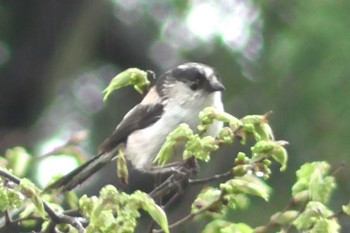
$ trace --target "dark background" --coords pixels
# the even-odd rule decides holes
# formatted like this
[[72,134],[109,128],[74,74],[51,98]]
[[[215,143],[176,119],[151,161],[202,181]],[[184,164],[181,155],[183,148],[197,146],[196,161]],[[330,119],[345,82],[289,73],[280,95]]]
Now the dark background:
[[[248,114],[262,114],[270,110],[275,113],[269,118],[277,138],[289,141],[288,151],[290,158],[288,170],[282,174],[275,167],[270,183],[275,188],[270,204],[254,198],[249,209],[230,214],[229,219],[237,222],[242,221],[257,226],[266,223],[270,215],[286,206],[290,197],[290,188],[295,180],[295,171],[305,162],[325,160],[331,164],[333,172],[344,161],[346,166],[337,174],[338,188],[331,204],[335,211],[348,202],[350,187],[347,179],[349,175],[350,83],[350,1],[341,0],[279,1],[274,0],[258,1],[241,0],[221,1],[188,1],[184,0],[164,1],[51,0],[40,1],[2,0],[0,4],[0,155],[13,146],[24,146],[34,155],[40,154],[43,146],[53,141],[63,141],[79,130],[88,130],[91,136],[83,146],[86,152],[93,155],[104,138],[108,136],[122,117],[141,97],[130,87],[113,94],[108,103],[102,103],[102,91],[117,73],[129,67],[153,70],[158,74],[179,64],[189,61],[205,63],[217,68],[226,87],[224,98],[226,111],[238,117],[242,117]],[[204,176],[225,171],[231,166],[239,145],[224,149],[209,165],[203,165],[200,176]],[[106,183],[116,183],[115,165],[111,164],[81,189],[94,195]],[[151,178],[133,172],[129,192],[137,188],[149,191],[152,187]],[[191,190],[184,199],[172,212],[172,220],[188,212],[189,204],[195,191]],[[187,224],[180,232],[198,232],[204,226]],[[343,232],[350,232],[350,225],[342,218]],[[29,173],[34,177],[39,166]]]

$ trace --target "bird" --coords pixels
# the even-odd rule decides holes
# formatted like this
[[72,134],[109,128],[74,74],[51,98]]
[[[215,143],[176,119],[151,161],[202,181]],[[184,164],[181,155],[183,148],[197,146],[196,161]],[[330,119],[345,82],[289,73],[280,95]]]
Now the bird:
[[[225,88],[217,72],[213,67],[201,63],[191,62],[187,62],[167,71],[157,78],[154,84],[149,90],[140,103],[135,106],[128,112],[117,126],[113,133],[103,142],[99,148],[98,154],[87,162],[51,184],[45,190],[59,189],[63,192],[73,189],[118,156],[119,151],[122,150],[126,158],[136,170],[147,173],[162,173],[168,170],[155,165],[153,162],[165,141],[168,134],[178,127],[180,124],[185,123],[196,133],[197,127],[200,123],[199,114],[205,107],[213,107],[219,111],[223,111],[222,93]],[[205,133],[204,135],[217,136],[224,123],[215,120]],[[174,149],[173,161],[181,161],[184,147],[179,146]]]

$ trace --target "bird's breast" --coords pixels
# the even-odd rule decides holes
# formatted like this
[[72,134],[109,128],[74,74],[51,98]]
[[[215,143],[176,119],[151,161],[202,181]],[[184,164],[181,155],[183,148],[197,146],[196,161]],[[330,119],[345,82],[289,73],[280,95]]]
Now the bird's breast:
[[[154,160],[165,141],[168,134],[172,132],[180,123],[187,123],[192,130],[196,131],[200,121],[198,116],[200,111],[209,106],[213,106],[219,110],[223,110],[220,94],[217,98],[214,94],[211,99],[206,102],[200,102],[200,101],[189,103],[179,103],[175,101],[169,101],[164,109],[164,112],[161,118],[153,124],[143,129],[137,130],[128,137],[125,150],[126,158],[131,161],[131,162],[136,169],[143,171],[150,171],[153,165]],[[207,130],[207,135],[216,136],[222,126],[222,122],[214,122],[212,126]],[[179,145],[182,149],[174,148],[175,153],[172,157],[172,161],[177,161],[182,160],[183,145]]]

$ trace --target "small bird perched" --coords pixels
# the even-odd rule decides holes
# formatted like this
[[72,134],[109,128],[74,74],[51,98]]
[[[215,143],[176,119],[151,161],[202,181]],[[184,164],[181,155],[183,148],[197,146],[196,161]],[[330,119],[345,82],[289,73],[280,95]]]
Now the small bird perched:
[[[220,111],[224,111],[221,96],[224,87],[216,73],[212,67],[198,63],[186,63],[166,72],[158,78],[154,86],[150,89],[141,102],[129,111],[124,117],[110,137],[105,140],[100,147],[98,155],[49,186],[45,189],[55,189],[60,188],[63,192],[72,189],[81,183],[101,168],[107,163],[116,158],[120,149],[124,152],[125,156],[135,168],[141,171],[149,173],[161,173],[169,170],[160,168],[159,166],[152,164],[165,141],[168,134],[172,132],[180,123],[187,123],[192,130],[197,131],[197,126],[201,123],[198,116],[200,111],[207,107],[213,107]],[[216,137],[222,126],[222,122],[214,121],[205,134]],[[183,146],[178,146],[178,148],[174,148],[174,154],[171,161],[182,161]]]

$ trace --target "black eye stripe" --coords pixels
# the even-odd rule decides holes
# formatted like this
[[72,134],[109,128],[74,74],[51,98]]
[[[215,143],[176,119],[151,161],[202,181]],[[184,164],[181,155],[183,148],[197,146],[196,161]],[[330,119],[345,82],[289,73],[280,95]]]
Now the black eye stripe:
[[176,79],[183,82],[188,83],[194,83],[201,84],[206,80],[207,80],[204,73],[196,68],[181,69],[177,68],[172,71],[172,76]]

